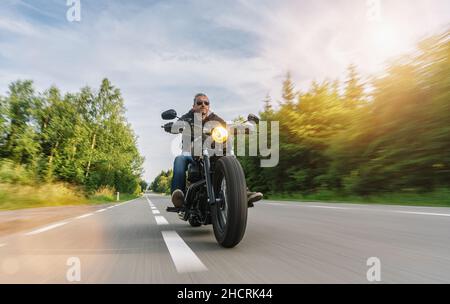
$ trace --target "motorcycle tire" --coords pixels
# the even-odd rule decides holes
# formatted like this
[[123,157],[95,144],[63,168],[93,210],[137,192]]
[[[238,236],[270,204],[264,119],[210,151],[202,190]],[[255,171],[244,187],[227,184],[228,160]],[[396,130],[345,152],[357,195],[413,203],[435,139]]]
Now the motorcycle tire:
[[244,172],[240,163],[235,157],[222,157],[217,161],[213,179],[214,192],[216,197],[222,201],[216,202],[212,207],[212,221],[215,237],[218,243],[223,247],[228,248],[232,248],[239,244],[245,233],[247,222],[248,208],[246,191],[247,189]]

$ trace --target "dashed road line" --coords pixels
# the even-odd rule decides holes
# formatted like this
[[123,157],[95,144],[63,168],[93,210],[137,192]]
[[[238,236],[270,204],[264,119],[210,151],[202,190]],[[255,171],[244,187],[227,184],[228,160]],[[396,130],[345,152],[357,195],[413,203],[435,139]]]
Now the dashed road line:
[[405,211],[399,210],[375,209],[362,208],[344,207],[321,206],[315,205],[307,205],[295,204],[275,203],[266,203],[267,205],[276,206],[282,206],[311,208],[329,209],[342,210],[348,210],[367,211],[371,211],[391,213],[407,214],[414,215],[420,215],[437,216],[450,217],[450,214],[444,213],[421,212]]
[[[60,222],[43,227],[24,234],[25,236],[29,236],[38,234],[44,232],[60,227],[69,223],[73,220],[71,219],[70,219],[63,222]],[[79,216],[73,219],[81,219],[86,218],[93,215],[95,213],[100,213],[112,208],[122,205],[127,204],[137,199],[121,203],[102,209],[98,210],[93,213],[90,213]]]
[[179,273],[200,272],[209,270],[207,268],[197,256],[178,234],[174,231],[162,231],[162,235],[176,268]]
[[296,206],[308,208],[312,208],[327,209],[347,210],[351,209],[355,209],[355,208],[337,207],[327,206],[309,205],[291,205],[287,204],[271,203],[267,203],[267,205],[278,206]]
[[142,198],[140,197],[137,198],[129,201],[118,203],[115,205],[113,206],[115,207],[122,206],[133,202]]
[[167,225],[169,224],[167,220],[166,220],[164,216],[155,216],[155,219],[157,223],[157,225]]
[[421,212],[417,212],[401,211],[396,211],[394,212],[406,214],[421,215],[439,216],[450,217],[450,214],[440,213],[435,213]]
[[93,213],[90,213],[86,214],[76,217],[76,219],[81,219],[86,218],[93,215]]
[[27,233],[25,235],[27,236],[34,235],[51,230],[58,227],[68,224],[70,222],[61,222],[59,223],[58,223],[41,228]]
[[[178,273],[183,273],[200,272],[207,271],[208,269],[191,249],[178,234],[174,231],[162,231],[162,235],[170,254],[170,255]],[[169,224],[167,220],[164,216],[158,215],[160,212],[152,202],[146,197],[148,203],[151,209],[156,221],[157,225],[167,225]]]
[[304,206],[310,208],[329,209],[344,210],[348,210],[349,208],[342,207],[338,207],[324,206]]

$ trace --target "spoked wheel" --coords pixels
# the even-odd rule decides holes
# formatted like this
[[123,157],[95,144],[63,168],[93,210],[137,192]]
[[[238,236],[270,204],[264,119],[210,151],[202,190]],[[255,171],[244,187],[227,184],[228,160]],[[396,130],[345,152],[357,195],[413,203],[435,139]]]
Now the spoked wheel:
[[218,215],[217,222],[218,229],[222,234],[226,229],[227,220],[228,214],[228,205],[226,193],[226,180],[223,176],[221,184],[220,185],[219,194],[217,204],[217,217]]
[[247,221],[247,209],[246,183],[243,170],[237,159],[233,157],[223,157],[217,162],[214,177],[214,190],[216,198],[216,202],[212,207],[212,219],[214,232],[216,239],[220,245],[226,248],[231,248],[236,246],[242,239],[245,232]]

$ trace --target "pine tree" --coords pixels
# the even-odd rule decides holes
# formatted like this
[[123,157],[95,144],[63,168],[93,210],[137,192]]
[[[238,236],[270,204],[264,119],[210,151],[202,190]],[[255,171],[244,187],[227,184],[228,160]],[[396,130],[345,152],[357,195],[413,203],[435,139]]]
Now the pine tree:
[[295,90],[295,87],[293,82],[292,81],[290,72],[286,73],[286,78],[283,83],[282,90],[282,104],[286,105],[287,107],[292,108],[294,107],[295,101],[298,94]]
[[275,112],[272,105],[272,99],[270,95],[268,93],[263,101],[264,106],[263,107],[263,112],[260,113],[261,118],[268,121],[272,119],[274,115]]
[[361,83],[361,79],[356,70],[356,66],[352,64],[348,68],[348,74],[346,82],[344,97],[344,103],[347,108],[352,109],[363,105],[364,93],[364,84]]

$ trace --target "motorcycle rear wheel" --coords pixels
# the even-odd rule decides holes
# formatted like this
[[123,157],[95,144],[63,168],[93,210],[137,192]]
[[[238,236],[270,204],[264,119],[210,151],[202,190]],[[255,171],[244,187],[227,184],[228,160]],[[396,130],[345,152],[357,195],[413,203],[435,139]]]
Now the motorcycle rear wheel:
[[222,247],[229,248],[235,247],[242,239],[245,233],[247,222],[248,206],[247,201],[245,176],[242,168],[238,160],[233,157],[223,157],[217,161],[213,181],[215,195],[218,200],[212,207],[212,220],[214,233],[217,241]]

